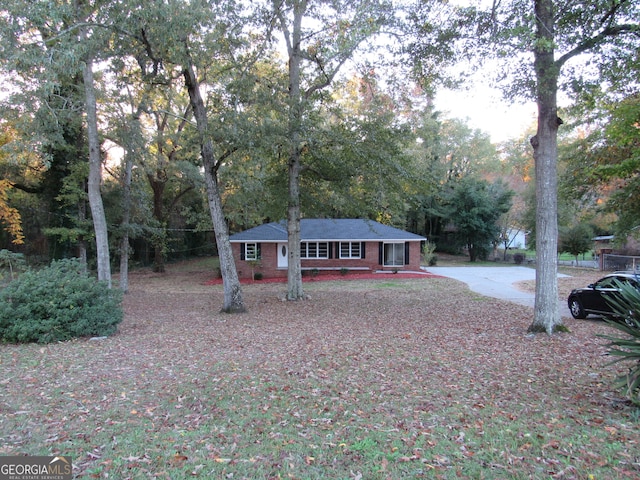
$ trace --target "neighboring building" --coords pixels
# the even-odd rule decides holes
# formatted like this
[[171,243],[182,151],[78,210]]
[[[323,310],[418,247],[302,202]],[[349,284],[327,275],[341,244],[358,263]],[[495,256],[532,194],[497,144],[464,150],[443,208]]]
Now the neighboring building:
[[519,228],[513,227],[507,229],[506,233],[507,241],[507,249],[526,249],[526,232]]
[[594,251],[596,255],[604,254],[613,252],[613,245],[614,235],[603,235],[601,236],[597,236],[592,239],[594,242]]
[[623,243],[616,242],[613,235],[594,236],[594,253],[599,265],[600,270],[621,270],[636,269],[636,266],[640,264],[640,242],[633,236],[628,236]]
[[[419,271],[421,258],[421,244],[427,239],[424,237],[373,221],[360,219],[301,219],[301,266],[304,271],[318,271],[331,270],[338,271],[342,269],[373,271],[380,270]],[[287,225],[285,220],[266,224],[235,234],[230,237],[238,274],[242,278],[251,278],[252,272],[260,272],[265,278],[274,277],[286,277],[289,259]]]

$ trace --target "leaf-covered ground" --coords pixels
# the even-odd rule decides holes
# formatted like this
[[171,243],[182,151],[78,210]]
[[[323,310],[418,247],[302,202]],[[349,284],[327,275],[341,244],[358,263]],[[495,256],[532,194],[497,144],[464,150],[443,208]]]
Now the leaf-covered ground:
[[[606,365],[604,341],[595,335],[612,332],[600,320],[566,320],[570,334],[526,336],[532,309],[475,295],[462,284],[445,278],[404,279],[394,275],[378,280],[327,281],[304,284],[310,299],[299,302],[283,302],[284,284],[256,283],[243,286],[248,313],[232,316],[218,313],[222,303],[222,286],[208,284],[210,273],[182,267],[163,275],[140,272],[131,276],[131,292],[125,297],[125,319],[118,334],[108,339],[82,340],[50,345],[0,345],[0,454],[63,454],[72,456],[78,478],[126,478],[341,479],[467,478],[502,479],[640,479],[640,413],[626,402],[614,388],[613,379],[625,367]],[[561,291],[593,281],[594,273],[562,282]]]

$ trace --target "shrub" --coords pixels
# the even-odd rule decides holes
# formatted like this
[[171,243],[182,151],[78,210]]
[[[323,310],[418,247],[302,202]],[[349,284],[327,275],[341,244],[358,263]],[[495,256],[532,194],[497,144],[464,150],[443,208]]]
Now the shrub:
[[524,262],[525,258],[525,254],[521,253],[515,253],[513,257],[514,263],[520,265]]
[[121,305],[122,294],[120,290],[109,289],[106,284],[89,277],[79,260],[53,261],[50,266],[39,270],[28,270],[0,292],[0,342],[23,343],[32,342],[47,343],[87,336],[105,336],[113,334],[123,317]]
[[0,252],[0,283],[7,283],[15,279],[18,273],[26,269],[26,263],[23,254],[15,253],[5,249],[1,249]]
[[606,320],[608,324],[625,334],[623,338],[610,335],[600,335],[610,342],[607,346],[609,355],[616,357],[610,364],[625,361],[631,362],[628,373],[618,378],[618,386],[633,403],[640,406],[640,291],[628,284],[617,283],[621,293],[621,297],[609,297],[608,300],[617,318]]
[[433,242],[426,241],[422,248],[422,251],[424,262],[425,263],[430,266],[435,266],[437,262],[437,257],[435,253],[436,248],[436,244]]
[[349,269],[345,267],[342,267],[340,270],[340,274],[343,276],[347,275],[349,273]]

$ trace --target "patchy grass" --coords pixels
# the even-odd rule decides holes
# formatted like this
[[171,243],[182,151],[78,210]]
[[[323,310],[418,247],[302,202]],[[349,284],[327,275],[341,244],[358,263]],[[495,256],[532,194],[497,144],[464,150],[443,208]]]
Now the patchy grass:
[[79,478],[158,479],[214,478],[383,479],[425,478],[532,479],[623,479],[640,477],[638,412],[612,389],[613,379],[620,371],[607,363],[603,341],[594,336],[609,329],[603,322],[566,320],[572,334],[526,336],[532,313],[528,308],[477,296],[460,283],[443,278],[333,281],[305,284],[309,301],[283,302],[284,284],[255,284],[243,286],[248,312],[237,315],[221,314],[222,286],[205,285],[211,274],[182,266],[163,275],[140,272],[131,276],[131,292],[125,298],[125,318],[118,335],[101,341],[81,340],[49,345],[0,345],[0,455],[71,454]]

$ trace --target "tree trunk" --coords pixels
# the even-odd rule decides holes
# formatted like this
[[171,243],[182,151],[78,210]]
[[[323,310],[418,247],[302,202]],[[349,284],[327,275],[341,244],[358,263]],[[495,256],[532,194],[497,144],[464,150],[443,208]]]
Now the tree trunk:
[[156,176],[149,174],[149,180],[153,193],[153,215],[158,224],[159,232],[153,236],[154,256],[154,264],[153,271],[159,273],[163,273],[166,271],[165,264],[165,259],[164,248],[166,240],[166,229],[163,200],[166,183],[160,172],[156,172]]
[[[289,194],[287,226],[288,236],[288,284],[287,299],[293,301],[305,298],[302,282],[302,277],[300,247],[301,243],[300,226],[300,197],[299,186],[300,164],[299,153],[292,152],[289,162]],[[292,150],[298,147],[293,145]]]
[[536,75],[537,87],[538,122],[537,133],[531,140],[534,151],[536,182],[536,284],[534,319],[528,330],[530,332],[546,332],[550,334],[559,329],[562,324],[559,308],[557,276],[557,257],[558,235],[557,212],[557,134],[560,121],[557,115],[557,86],[559,71],[554,59],[554,17],[553,0],[535,0],[535,8],[537,28],[534,66]]
[[130,244],[129,239],[129,235],[127,229],[123,233],[120,244],[120,257],[119,280],[119,287],[124,294],[128,293],[128,265]]
[[[83,234],[79,239],[77,245],[77,254],[83,266],[85,273],[88,271],[88,263],[87,246],[87,242]],[[86,200],[82,199],[78,201],[78,216],[79,219],[83,224],[86,220],[87,214],[86,206],[87,208]]]
[[212,142],[208,138],[208,122],[206,110],[192,64],[189,62],[184,68],[183,73],[200,136],[201,155],[203,161],[208,200],[220,262],[220,267],[223,280],[224,296],[222,311],[229,313],[246,311],[243,300],[242,291],[235,264],[229,237],[227,224],[223,214],[221,198],[216,176],[216,165]]
[[305,298],[302,282],[300,248],[301,243],[300,232],[300,191],[299,180],[301,168],[301,158],[300,143],[301,139],[302,107],[300,76],[302,58],[300,49],[302,22],[306,6],[296,2],[294,9],[293,31],[288,53],[289,57],[289,131],[290,149],[288,165],[288,214],[287,223],[289,256],[288,261],[288,286],[287,299],[293,301]]
[[127,151],[125,154],[125,167],[123,177],[123,198],[122,202],[123,214],[122,225],[123,229],[123,233],[120,246],[120,260],[119,287],[124,293],[128,293],[128,276],[129,244],[129,235],[131,211],[131,194],[132,166],[133,162],[131,152]]
[[97,110],[93,71],[93,59],[89,56],[86,60],[83,72],[83,79],[85,94],[85,103],[89,152],[88,198],[92,216],[96,241],[98,280],[107,282],[109,288],[111,288],[111,274],[107,224],[100,189],[102,177],[101,172],[101,160],[97,121]]
[[[229,313],[242,312],[246,310],[244,305],[241,285],[237,273],[231,245],[229,241],[228,228],[223,213],[221,199],[216,177],[212,172],[211,168],[205,168],[205,180],[207,188],[208,199],[216,241],[220,263],[220,267],[224,288],[224,300],[222,311]],[[208,146],[203,147],[204,150],[208,150],[212,152],[212,147],[211,142],[207,142]]]

